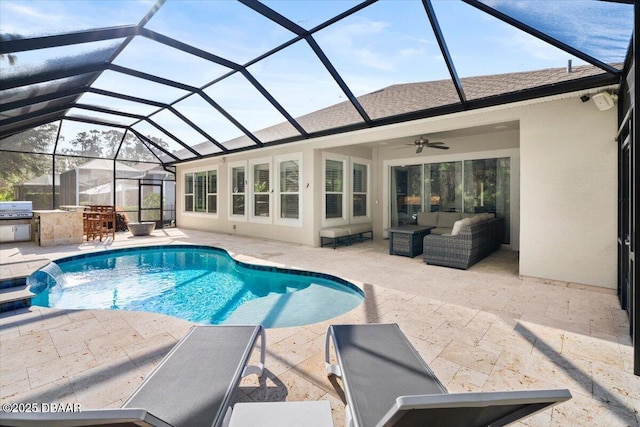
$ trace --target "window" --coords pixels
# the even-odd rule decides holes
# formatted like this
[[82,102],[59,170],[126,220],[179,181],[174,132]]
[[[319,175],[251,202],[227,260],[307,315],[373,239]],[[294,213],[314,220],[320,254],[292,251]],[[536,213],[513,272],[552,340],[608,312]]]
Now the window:
[[325,189],[325,204],[324,208],[325,214],[325,220],[345,218],[343,207],[344,204],[345,160],[336,160],[327,158],[325,161],[324,175]]
[[352,177],[352,214],[353,218],[368,216],[368,165],[354,162],[352,169],[353,176]]
[[249,221],[255,223],[276,224],[291,226],[302,226],[300,185],[301,175],[301,153],[296,153],[279,156],[235,162],[229,165],[229,180],[232,185],[230,214],[231,220]]
[[217,170],[207,172],[208,179],[207,196],[207,213],[217,213]]
[[185,193],[184,197],[185,202],[184,207],[185,212],[217,213],[217,170],[194,172],[185,174]]
[[232,197],[231,210],[231,215],[240,216],[245,216],[245,166],[237,166],[231,168],[232,179],[231,180],[232,187],[231,192]]
[[253,217],[263,219],[270,218],[271,183],[270,174],[270,163],[262,161],[252,165],[253,198]]
[[189,212],[193,210],[194,202],[193,204],[194,194],[193,173],[189,173],[185,175],[185,211]]
[[207,172],[198,172],[194,174],[194,193],[195,205],[194,212],[206,212],[206,208],[207,176]]
[[278,174],[280,178],[278,189],[279,191],[279,218],[284,219],[300,219],[300,160],[282,160],[278,162]]

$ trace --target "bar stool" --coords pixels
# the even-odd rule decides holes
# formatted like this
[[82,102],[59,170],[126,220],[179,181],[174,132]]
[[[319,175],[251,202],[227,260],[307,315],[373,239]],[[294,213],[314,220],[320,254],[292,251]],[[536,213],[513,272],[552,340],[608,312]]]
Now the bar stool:
[[85,233],[87,241],[91,240],[95,240],[96,237],[99,237],[100,241],[102,240],[102,233],[101,214],[98,212],[90,212],[84,212],[83,216],[83,220],[85,229]]

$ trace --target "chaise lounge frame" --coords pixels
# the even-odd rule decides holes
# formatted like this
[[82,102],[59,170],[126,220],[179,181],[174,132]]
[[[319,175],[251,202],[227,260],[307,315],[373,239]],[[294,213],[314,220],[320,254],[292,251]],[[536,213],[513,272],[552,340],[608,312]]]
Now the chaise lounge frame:
[[[226,425],[229,421],[233,395],[243,377],[253,374],[263,376],[266,351],[266,333],[261,325],[249,326],[194,326],[163,359],[157,367],[119,409],[87,410],[75,413],[0,413],[0,426],[40,426],[55,427],[111,425],[169,427],[216,427]],[[249,361],[259,337],[261,339],[259,364],[249,366]]]
[[[346,427],[435,426],[460,427],[489,426],[504,426],[571,398],[569,391],[565,389],[450,394],[401,331],[397,324],[359,324],[355,325],[333,325],[328,328],[325,347],[325,362],[327,375],[341,378],[346,400]],[[338,364],[331,364],[331,344]]]

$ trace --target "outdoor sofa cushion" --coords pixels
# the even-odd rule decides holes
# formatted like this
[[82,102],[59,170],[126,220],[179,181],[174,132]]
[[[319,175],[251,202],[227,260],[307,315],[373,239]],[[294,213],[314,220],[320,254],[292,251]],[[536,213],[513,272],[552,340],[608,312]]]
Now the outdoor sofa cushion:
[[427,226],[436,227],[438,220],[439,212],[417,212],[417,224],[423,226]]
[[457,212],[439,212],[438,219],[437,228],[452,228],[455,222],[461,219],[461,213]]

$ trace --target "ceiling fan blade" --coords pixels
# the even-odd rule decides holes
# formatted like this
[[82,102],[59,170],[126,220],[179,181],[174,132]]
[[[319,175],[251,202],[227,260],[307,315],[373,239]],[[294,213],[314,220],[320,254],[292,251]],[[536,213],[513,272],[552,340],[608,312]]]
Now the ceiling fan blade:
[[421,153],[424,147],[423,145],[418,145],[416,150],[416,154],[417,154]]
[[430,148],[434,148],[437,149],[448,150],[449,148],[448,146],[432,145],[431,144],[427,146]]
[[446,143],[442,142],[438,141],[439,142],[428,142],[427,145],[443,145]]

